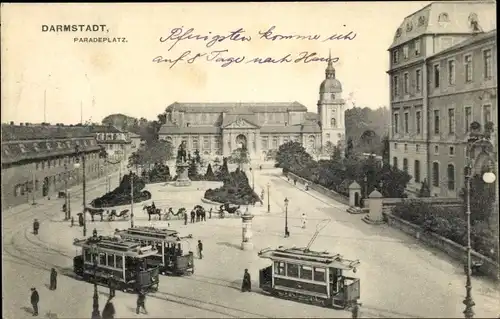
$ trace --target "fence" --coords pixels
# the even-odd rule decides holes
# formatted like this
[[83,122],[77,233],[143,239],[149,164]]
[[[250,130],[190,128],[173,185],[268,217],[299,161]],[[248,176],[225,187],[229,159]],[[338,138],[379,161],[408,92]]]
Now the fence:
[[337,201],[346,205],[349,205],[349,201],[348,197],[346,197],[334,191],[320,185],[313,183],[312,182],[308,180],[298,176],[288,171],[287,176],[290,178],[294,180],[296,179],[299,183],[303,184],[307,183],[309,186],[309,188],[316,191]]

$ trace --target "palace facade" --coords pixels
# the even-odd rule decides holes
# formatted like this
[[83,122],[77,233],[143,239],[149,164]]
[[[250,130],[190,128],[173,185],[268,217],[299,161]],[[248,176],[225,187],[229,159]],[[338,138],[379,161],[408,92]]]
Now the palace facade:
[[199,150],[201,154],[208,156],[228,156],[236,149],[245,144],[252,159],[264,159],[269,151],[278,149],[280,145],[290,141],[300,142],[308,152],[319,154],[325,145],[329,142],[336,146],[345,139],[345,127],[344,123],[345,101],[341,98],[342,90],[341,83],[335,78],[335,71],[331,59],[326,69],[326,77],[320,86],[320,92],[317,104],[317,113],[308,112],[307,107],[298,102],[240,103],[181,103],[175,102],[166,108],[167,123],[162,126],[159,132],[159,139],[168,140],[177,148],[184,140],[189,151]]

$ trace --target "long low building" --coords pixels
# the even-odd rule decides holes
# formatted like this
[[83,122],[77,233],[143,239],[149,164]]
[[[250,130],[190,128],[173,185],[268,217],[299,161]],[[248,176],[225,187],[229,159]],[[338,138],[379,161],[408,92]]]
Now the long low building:
[[[88,127],[83,126],[41,125],[24,124],[19,126],[12,123],[1,125],[2,139],[1,147],[2,153],[1,161],[2,167],[2,208],[7,208],[34,201],[42,197],[55,196],[57,191],[82,183],[82,167],[76,168],[74,164],[81,159],[83,153],[86,159],[86,180],[92,180],[109,172],[118,170],[118,165],[109,164],[99,156],[102,151],[102,146],[98,145],[95,133]],[[80,153],[77,153],[77,146]]]

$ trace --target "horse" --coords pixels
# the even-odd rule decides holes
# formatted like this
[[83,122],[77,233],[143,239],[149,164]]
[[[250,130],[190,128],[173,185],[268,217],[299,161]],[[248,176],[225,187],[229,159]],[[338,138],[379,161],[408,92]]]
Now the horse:
[[115,209],[114,208],[108,216],[108,221],[116,220],[114,219],[117,218],[121,218],[125,220],[128,218],[129,209],[122,210],[119,214],[117,214]]
[[227,203],[224,204],[220,206],[220,210],[224,210],[228,212],[230,214],[237,214],[237,216],[239,211],[240,205],[232,207]]
[[91,215],[91,221],[94,222],[94,217],[95,215],[99,215],[101,219],[101,221],[103,221],[103,217],[104,209],[100,208],[99,209],[87,207],[85,207],[84,212],[84,213],[87,212]]
[[174,213],[174,212],[171,206],[170,208],[169,206],[168,211],[165,209],[166,210],[165,215],[165,220],[169,220],[171,219],[171,215],[172,216],[178,217],[176,218],[179,219],[183,218],[184,214],[186,211],[185,207],[184,209],[183,207],[178,209],[177,213]]
[[193,209],[195,211],[197,220],[198,221],[206,220],[206,212],[204,208],[200,205],[195,205]]
[[151,215],[158,215],[158,219],[161,220],[161,209],[153,207],[154,206],[147,206],[147,205],[143,207],[143,211],[146,210],[148,215],[148,220],[151,221]]

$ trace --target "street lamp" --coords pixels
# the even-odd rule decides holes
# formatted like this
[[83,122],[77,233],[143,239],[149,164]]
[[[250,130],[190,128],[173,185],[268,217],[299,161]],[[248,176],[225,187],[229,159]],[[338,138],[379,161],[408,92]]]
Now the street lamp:
[[[466,205],[467,227],[467,257],[466,280],[466,296],[463,302],[465,306],[464,314],[467,319],[473,318],[474,314],[473,308],[475,304],[472,298],[471,291],[471,280],[472,270],[471,249],[472,251],[471,242],[471,185],[472,172],[474,165],[474,159],[472,159],[472,151],[476,143],[485,143],[491,145],[488,134],[478,133],[480,126],[478,122],[472,122],[470,128],[473,133],[467,142],[466,157],[466,162],[467,164],[465,172],[466,190]],[[495,174],[492,172],[485,172],[482,177],[484,182],[489,184],[495,182],[496,178]]]
[[68,158],[65,158],[64,167],[64,176],[65,198],[65,208],[66,206],[65,213],[65,220],[69,220],[71,218],[70,214],[69,204],[68,185],[68,165],[67,167]]
[[289,237],[288,222],[288,205],[289,201],[288,198],[285,198],[284,202],[285,208],[285,238]]
[[94,269],[94,285],[93,304],[93,308],[91,316],[92,319],[101,319],[101,315],[99,309],[99,300],[97,282],[97,270],[98,266],[97,263],[98,253],[97,246],[95,243],[91,245],[91,251],[90,251],[92,256]]
[[132,171],[130,169],[130,173],[129,176],[131,189],[130,191],[131,201],[131,205],[130,209],[131,213],[131,226],[133,229],[134,225],[134,215],[133,210],[134,198],[133,200],[134,192],[134,186],[133,182],[134,178]]
[[86,228],[86,214],[85,210],[86,206],[86,164],[85,153],[80,151],[79,145],[75,145],[75,151],[77,155],[77,160],[74,165],[75,168],[80,168],[79,156],[81,156],[82,162],[82,171],[83,169],[82,178],[83,178],[82,185],[83,192],[82,193],[83,215],[83,235],[85,238],[87,229]]
[[251,173],[252,177],[252,190],[255,190],[254,185],[255,187],[254,182],[254,172],[251,166],[249,169]]
[[270,213],[270,184],[268,181],[267,186],[267,213]]

